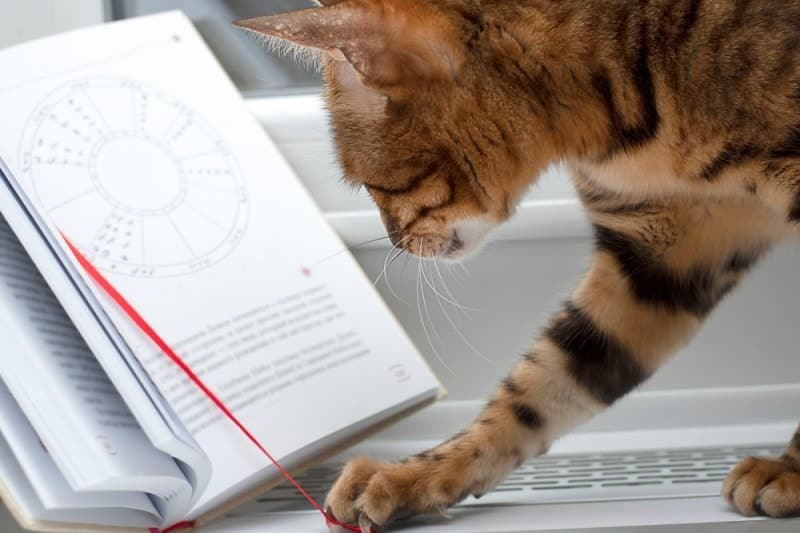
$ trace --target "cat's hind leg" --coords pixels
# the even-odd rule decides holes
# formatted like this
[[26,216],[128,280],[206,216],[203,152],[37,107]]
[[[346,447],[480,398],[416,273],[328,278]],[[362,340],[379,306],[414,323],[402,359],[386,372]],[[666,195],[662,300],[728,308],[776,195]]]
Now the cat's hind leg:
[[763,515],[773,517],[786,517],[800,514],[800,426],[784,454],[779,458],[766,458],[748,457],[738,464],[729,475],[723,486],[722,494],[738,511],[747,516]]

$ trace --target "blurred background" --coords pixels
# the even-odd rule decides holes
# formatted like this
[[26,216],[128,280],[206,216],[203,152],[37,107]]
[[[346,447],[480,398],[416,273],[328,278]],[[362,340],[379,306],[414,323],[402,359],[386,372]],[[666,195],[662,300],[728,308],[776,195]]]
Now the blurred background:
[[250,35],[231,26],[230,20],[260,16],[303,8],[312,5],[309,0],[111,0],[107,2],[110,19],[118,19],[149,14],[174,9],[183,10],[193,21],[195,25],[233,80],[246,96],[258,96],[317,92],[321,83],[318,73],[300,68],[288,57],[266,54]]
[[238,87],[247,95],[299,94],[318,91],[321,83],[318,74],[296,66],[291,59],[268,54],[246,33],[231,26],[230,22],[237,19],[266,15],[311,6],[311,0],[53,0],[0,0],[0,48],[11,44],[104,20],[115,20],[177,9],[184,11],[192,20]]

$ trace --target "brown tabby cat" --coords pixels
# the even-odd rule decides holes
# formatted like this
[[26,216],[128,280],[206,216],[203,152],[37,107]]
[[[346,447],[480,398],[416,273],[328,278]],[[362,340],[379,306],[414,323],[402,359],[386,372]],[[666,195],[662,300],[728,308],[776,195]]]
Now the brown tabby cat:
[[[541,170],[553,162],[566,161],[595,230],[596,246],[592,267],[538,341],[512,370],[474,423],[440,446],[395,464],[360,458],[349,463],[326,499],[330,510],[341,520],[384,525],[403,515],[441,511],[469,495],[487,492],[525,460],[545,452],[554,439],[604,409],[643,382],[696,332],[711,311],[776,240],[800,232],[800,0],[327,0],[322,7],[239,22],[245,28],[320,51],[335,139],[347,179],[366,188],[375,200],[394,243],[419,256],[462,257],[475,249],[488,230],[507,219]],[[724,485],[723,496],[743,514],[782,517],[800,512],[800,429],[782,458],[748,458],[735,468]]]

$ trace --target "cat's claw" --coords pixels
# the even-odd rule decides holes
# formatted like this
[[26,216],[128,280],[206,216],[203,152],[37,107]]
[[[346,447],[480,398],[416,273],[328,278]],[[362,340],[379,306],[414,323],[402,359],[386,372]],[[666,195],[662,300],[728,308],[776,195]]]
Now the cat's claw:
[[372,521],[365,514],[361,514],[358,519],[358,524],[360,529],[362,533],[370,533],[374,530],[372,529],[373,525]]

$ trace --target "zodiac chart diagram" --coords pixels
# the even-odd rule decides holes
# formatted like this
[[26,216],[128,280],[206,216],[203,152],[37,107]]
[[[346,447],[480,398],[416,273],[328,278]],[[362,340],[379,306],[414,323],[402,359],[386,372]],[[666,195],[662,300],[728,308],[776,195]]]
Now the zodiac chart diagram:
[[139,277],[179,276],[196,272],[219,262],[238,245],[246,229],[248,217],[248,196],[238,166],[227,144],[196,112],[159,88],[123,78],[102,77],[79,80],[65,85],[48,95],[27,121],[20,150],[22,177],[31,185],[40,210],[101,270]]

